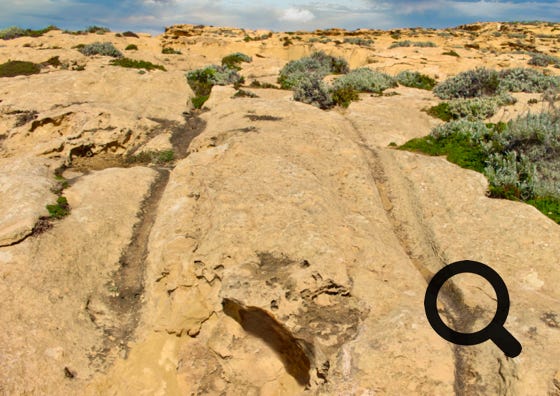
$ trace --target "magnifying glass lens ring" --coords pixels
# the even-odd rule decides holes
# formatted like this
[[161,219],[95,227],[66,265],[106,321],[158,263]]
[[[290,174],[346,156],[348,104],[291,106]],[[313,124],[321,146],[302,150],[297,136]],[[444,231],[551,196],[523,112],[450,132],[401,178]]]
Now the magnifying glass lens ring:
[[[431,325],[438,334],[448,341],[461,345],[473,345],[481,343],[491,338],[496,331],[502,328],[507,318],[510,303],[506,285],[498,274],[490,267],[482,263],[468,260],[464,260],[450,264],[440,270],[433,278],[428,286],[424,302],[426,315]],[[437,299],[440,289],[447,280],[456,275],[462,273],[474,273],[486,279],[493,286],[497,299],[497,308],[493,319],[485,328],[473,333],[462,333],[455,331],[447,326],[441,318],[437,310]]]

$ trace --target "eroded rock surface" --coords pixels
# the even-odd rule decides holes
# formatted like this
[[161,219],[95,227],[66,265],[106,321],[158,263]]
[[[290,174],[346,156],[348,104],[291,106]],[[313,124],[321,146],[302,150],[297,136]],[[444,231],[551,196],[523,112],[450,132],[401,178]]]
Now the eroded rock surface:
[[[478,66],[497,67],[526,66],[527,54],[511,53],[508,33],[535,35],[533,48],[548,51],[550,27],[479,24],[441,32],[404,29],[395,32],[329,30],[296,34],[304,38],[283,46],[287,34],[186,25],[171,27],[161,37],[103,37],[122,50],[130,43],[138,44],[138,52],[129,56],[164,64],[168,71],[140,72],[109,65],[108,57],[85,57],[73,46],[100,40],[96,35],[73,36],[51,31],[46,37],[9,40],[0,50],[0,62],[16,57],[38,62],[59,54],[63,62],[85,66],[83,71],[45,67],[39,75],[3,79],[0,91],[0,322],[0,394],[226,394],[239,395],[349,394],[512,395],[559,393],[560,296],[557,288],[560,227],[528,205],[487,198],[485,177],[436,158],[394,150],[386,146],[425,135],[439,122],[424,111],[438,101],[429,91],[400,87],[387,91],[391,96],[363,95],[346,110],[324,111],[292,100],[290,91],[249,87],[259,98],[233,99],[233,87],[214,87],[203,112],[193,111],[183,71],[221,61],[222,56],[238,51],[254,56],[241,72],[247,79],[274,83],[282,65],[319,48],[348,59],[352,67],[369,66],[394,74],[402,70],[416,70],[441,78]],[[428,281],[443,265],[462,259],[479,260],[497,269],[508,286],[512,306],[505,326],[522,342],[523,353],[510,360],[491,342],[471,347],[454,346],[438,336],[428,324],[422,303]],[[496,300],[485,281],[460,278],[442,292],[441,313],[449,324],[468,330],[485,326]],[[71,214],[34,233],[34,226],[60,194],[67,198]],[[534,94],[517,94],[518,104],[502,109],[492,120],[497,122],[527,111]],[[342,40],[345,35],[374,38],[371,47],[306,40],[323,36]],[[436,48],[388,48],[397,36],[437,42]],[[164,163],[153,163],[138,154],[172,150],[173,158]],[[184,54],[162,55],[162,46],[180,49]],[[457,57],[441,54],[460,45]],[[65,176],[68,187],[54,177]]]

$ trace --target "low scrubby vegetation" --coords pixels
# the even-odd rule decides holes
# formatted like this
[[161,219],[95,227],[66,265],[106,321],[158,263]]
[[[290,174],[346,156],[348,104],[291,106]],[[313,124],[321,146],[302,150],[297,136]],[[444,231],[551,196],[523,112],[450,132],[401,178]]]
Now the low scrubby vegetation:
[[113,44],[109,42],[95,42],[95,43],[83,45],[79,45],[77,48],[81,53],[88,56],[97,55],[108,56],[112,57],[119,58],[123,56],[121,52],[116,48],[115,48]]
[[[359,93],[370,93],[380,95],[387,89],[397,87],[399,83],[405,86],[430,90],[436,85],[436,81],[432,78],[418,72],[408,71],[401,72],[395,77],[382,72],[365,67],[349,70],[347,62],[342,58],[337,58],[327,55],[323,52],[317,52],[309,56],[286,64],[282,70],[278,80],[283,88],[290,88],[294,90],[294,100],[313,105],[322,109],[328,109],[335,106],[348,107],[352,101],[359,100]],[[334,79],[330,85],[322,81],[328,74],[340,74],[340,76]]]
[[455,57],[460,57],[460,56],[457,52],[453,50],[448,50],[450,51],[443,52],[442,55],[454,56]]
[[238,86],[244,82],[244,78],[240,75],[236,69],[231,69],[225,66],[211,65],[210,66],[200,69],[193,70],[186,73],[187,82],[195,94],[196,96],[192,99],[192,103],[195,108],[200,109],[209,97],[211,90],[214,85],[226,85],[233,84],[234,86]]
[[344,43],[367,47],[371,46],[374,42],[373,40],[359,37],[346,37],[348,38],[344,38]]
[[560,66],[560,58],[551,55],[539,53],[533,53],[532,55],[531,53],[531,58],[528,62],[529,66],[530,65],[545,67],[550,66],[548,65]]
[[321,51],[316,51],[308,57],[301,58],[301,59],[288,62],[281,70],[278,82],[283,89],[291,89],[298,85],[302,80],[317,79],[321,79],[330,74],[341,74],[349,72],[349,67],[347,61],[342,58],[333,57]]
[[139,38],[139,36],[135,33],[131,31],[126,31],[122,33],[123,38],[124,37],[128,37]]
[[111,60],[110,64],[115,66],[119,66],[127,68],[143,69],[148,71],[153,70],[159,70],[166,71],[165,67],[161,65],[154,64],[148,61],[136,60],[128,58],[120,58]]
[[14,39],[20,37],[39,37],[48,32],[54,30],[59,30],[59,28],[53,25],[51,25],[45,28],[37,30],[29,29],[23,29],[19,27],[15,26],[10,27],[0,30],[0,38],[5,40]]
[[253,92],[242,89],[238,89],[234,95],[233,94],[232,98],[259,98],[257,97],[259,96],[254,93]]
[[426,75],[414,71],[401,71],[396,77],[397,82],[401,85],[409,87],[422,89],[427,90],[432,90],[438,82],[436,80]]
[[342,76],[334,81],[333,86],[335,89],[344,87],[351,88],[359,92],[365,92],[381,94],[384,90],[397,86],[396,80],[391,76],[385,73],[367,68],[358,68]]
[[70,208],[66,198],[63,196],[58,196],[56,204],[48,205],[46,207],[48,211],[51,218],[56,219],[60,219],[66,216],[70,213]]
[[252,58],[245,54],[238,52],[231,54],[226,56],[222,58],[221,62],[222,66],[227,67],[231,69],[241,70],[240,63],[252,63]]
[[[481,120],[487,110],[483,108],[478,117],[461,117],[434,128],[428,136],[411,140],[399,148],[434,155],[446,155],[448,160],[463,167],[483,173],[489,180],[489,196],[523,201],[529,203],[560,224],[560,109],[555,108],[553,99],[548,110],[538,114],[527,114],[505,123],[501,122],[496,124],[486,123]],[[472,105],[488,98],[473,98],[462,104]],[[450,104],[455,102],[446,102],[444,111],[448,114]]]
[[271,83],[266,82],[262,82],[258,80],[253,80],[250,85],[251,87],[256,88],[262,88],[277,89],[281,88],[276,85]]
[[480,67],[473,70],[468,70],[446,80],[437,85],[434,89],[435,95],[442,99],[469,98],[497,95],[504,92],[543,92],[548,89],[560,86],[560,78],[556,76],[547,76],[537,70],[526,68],[512,68],[499,71]]
[[434,43],[430,41],[420,42],[422,41],[416,41],[416,42],[408,40],[403,40],[405,41],[397,41],[391,44],[389,48],[389,49],[401,47],[436,47],[438,46]]
[[138,50],[138,49],[137,45],[133,44],[129,44],[125,49],[127,51],[134,50]]
[[88,27],[87,27],[85,31],[87,33],[99,34],[101,35],[107,33],[111,31],[109,28],[100,26],[93,25]]
[[29,75],[36,74],[40,73],[41,65],[26,61],[8,61],[0,65],[0,77],[13,77],[21,75]]
[[176,50],[170,47],[167,47],[162,49],[162,54],[165,54],[178,55],[182,54],[182,52],[178,50]]
[[315,78],[301,80],[294,88],[294,100],[304,103],[310,104],[323,109],[331,108],[334,104],[329,88],[321,79]]
[[459,98],[440,103],[428,109],[427,113],[437,118],[447,121],[463,118],[470,120],[483,120],[492,116],[496,113],[500,106],[510,105],[516,103],[516,99],[507,93],[502,93],[501,95],[484,97],[466,98]]

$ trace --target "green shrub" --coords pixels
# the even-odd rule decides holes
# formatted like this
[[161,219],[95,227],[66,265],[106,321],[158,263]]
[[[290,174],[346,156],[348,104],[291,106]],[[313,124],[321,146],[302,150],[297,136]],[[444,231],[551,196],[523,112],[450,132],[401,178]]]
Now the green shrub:
[[529,66],[530,65],[545,67],[551,65],[560,65],[560,58],[551,55],[539,53],[533,53],[530,60],[528,62]]
[[2,39],[7,40],[16,38],[26,36],[26,30],[23,29],[16,26],[12,26],[5,29],[0,30],[0,39]]
[[444,52],[443,51],[442,55],[454,56],[455,57],[460,57],[460,56],[456,51],[452,50]]
[[41,68],[40,65],[31,62],[23,61],[9,61],[0,65],[0,77],[12,77],[20,75],[29,75],[36,74],[40,73]]
[[138,50],[138,49],[137,45],[133,44],[129,44],[125,49],[127,51],[134,50]]
[[59,28],[53,25],[51,25],[45,28],[37,30],[27,29],[23,29],[16,26],[9,27],[5,29],[0,30],[0,38],[5,40],[12,39],[20,37],[37,37],[41,36],[46,33],[53,30],[59,30]]
[[528,93],[537,92],[541,93],[548,89],[560,86],[560,78],[556,76],[547,76],[540,72],[540,71],[528,68],[512,68],[503,70],[499,73],[500,83],[500,87],[504,90],[512,92],[526,92]]
[[87,27],[85,31],[88,33],[102,34],[112,31],[108,28],[106,27],[96,26],[95,25]]
[[112,57],[118,58],[123,56],[121,52],[115,48],[113,44],[109,42],[103,42],[105,43],[98,42],[94,42],[96,43],[88,44],[84,45],[77,49],[81,52],[81,53],[88,56],[95,55],[111,56]]
[[438,84],[433,90],[435,95],[442,99],[464,98],[468,98],[498,94],[500,82],[498,72],[483,67],[479,67],[474,70],[465,71]]
[[338,89],[344,87],[349,87],[358,92],[364,92],[381,93],[386,89],[398,86],[395,79],[387,74],[367,68],[360,68],[351,71],[335,80],[333,84],[334,89]]
[[434,43],[429,41],[427,42],[414,42],[409,40],[405,40],[403,41],[399,41],[395,42],[390,45],[389,49],[400,47],[436,47],[438,46]]
[[451,113],[449,103],[447,102],[443,102],[431,107],[427,110],[427,114],[431,115],[433,117],[438,118],[442,120],[447,122],[453,119],[453,117]]
[[432,90],[437,83],[436,80],[426,75],[417,72],[405,71],[401,71],[396,77],[398,83],[404,86],[422,89],[428,90]]
[[241,70],[240,63],[244,62],[248,63],[252,62],[252,58],[249,56],[239,52],[237,52],[223,57],[221,62],[222,66],[229,67],[227,68]]
[[289,89],[297,85],[299,81],[311,76],[320,79],[331,73],[336,74],[346,73],[349,69],[346,60],[328,55],[322,51],[312,53],[311,56],[288,62],[282,69],[279,76],[278,81],[280,85],[283,89]]
[[237,70],[222,66],[210,65],[208,67],[187,72],[185,76],[189,85],[195,94],[195,96],[192,100],[193,106],[196,108],[202,108],[202,106],[209,97],[211,90],[214,85],[225,85],[234,84],[234,86],[238,85],[244,82],[243,77],[239,75]]
[[486,154],[482,148],[466,134],[458,134],[456,135],[448,135],[437,138],[431,135],[423,138],[414,138],[398,148],[400,149],[423,153],[434,156],[446,155],[449,161],[465,168],[474,170],[480,172],[484,170]]
[[266,82],[262,82],[257,80],[253,80],[250,85],[251,87],[258,88],[262,88],[279,89],[279,87],[277,85]]
[[340,87],[331,89],[331,94],[334,104],[346,108],[352,103],[350,102],[359,100],[359,93],[351,87],[347,86]]
[[179,55],[183,53],[182,52],[169,47],[167,47],[162,49],[162,54],[175,54]]
[[37,30],[29,29],[24,29],[14,26],[4,29],[0,30],[0,39],[8,40],[20,37],[39,37],[46,33],[50,32],[52,30],[60,30],[59,28],[53,25],[50,25],[45,28]]
[[481,121],[456,120],[434,128],[429,136],[409,141],[401,148],[420,151],[433,155],[448,155],[449,160],[465,167],[479,171],[485,174],[489,180],[491,196],[525,201],[531,204],[559,223],[560,216],[560,110],[552,109],[547,112],[523,116],[506,123],[486,124]]
[[209,95],[202,95],[200,96],[196,96],[191,99],[193,106],[196,109],[201,109],[205,102],[209,99]]
[[427,110],[428,114],[446,121],[462,118],[466,118],[471,121],[485,119],[494,115],[500,106],[513,104],[517,101],[511,95],[504,93],[500,95],[491,97],[482,97],[453,99],[448,102],[443,102]]
[[115,66],[119,66],[127,68],[132,68],[149,70],[153,70],[158,69],[163,71],[167,71],[164,66],[151,63],[152,62],[135,60],[128,58],[119,58],[111,60],[110,64]]
[[58,219],[62,218],[66,216],[70,213],[70,208],[68,204],[67,200],[64,196],[60,196],[57,200],[57,203],[53,205],[47,205],[46,207],[48,211],[51,218],[55,218]]
[[62,62],[60,61],[59,56],[55,56],[48,59],[48,60],[42,63],[42,65],[46,66],[49,65],[54,67],[58,67],[62,66]]
[[308,77],[300,80],[294,91],[294,100],[315,106],[323,109],[327,109],[333,107],[334,103],[328,88],[324,82],[318,78],[314,77]]
[[316,51],[311,54],[310,58],[318,61],[327,68],[329,73],[336,74],[344,74],[349,72],[349,67],[348,63],[344,58],[340,57],[335,57],[327,54],[323,51]]
[[344,43],[348,43],[350,44],[368,47],[374,43],[374,41],[370,39],[366,39],[358,37],[347,37],[349,38],[344,38]]
[[258,98],[258,95],[250,91],[245,90],[241,89],[238,89],[234,95],[233,94],[232,98],[246,98],[244,97],[251,98]]
[[139,38],[139,36],[135,33],[131,31],[126,31],[122,33],[122,36],[127,37]]

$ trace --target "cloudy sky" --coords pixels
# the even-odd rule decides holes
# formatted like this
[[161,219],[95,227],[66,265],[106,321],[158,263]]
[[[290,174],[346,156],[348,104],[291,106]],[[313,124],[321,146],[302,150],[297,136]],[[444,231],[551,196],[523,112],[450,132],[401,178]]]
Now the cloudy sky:
[[279,31],[339,27],[348,29],[365,28],[385,29],[403,27],[449,27],[476,21],[513,21],[542,20],[560,22],[560,1],[548,0],[460,0],[415,0],[354,0],[332,1],[297,0],[289,2],[273,0],[234,0],[230,1],[212,0],[57,0],[0,0],[0,28],[15,25],[26,28],[38,28],[53,24],[66,29],[82,29],[93,24],[107,26],[116,31],[131,30],[154,33],[162,32],[165,26],[180,23],[188,23],[221,26],[232,26],[252,29],[261,28]]

